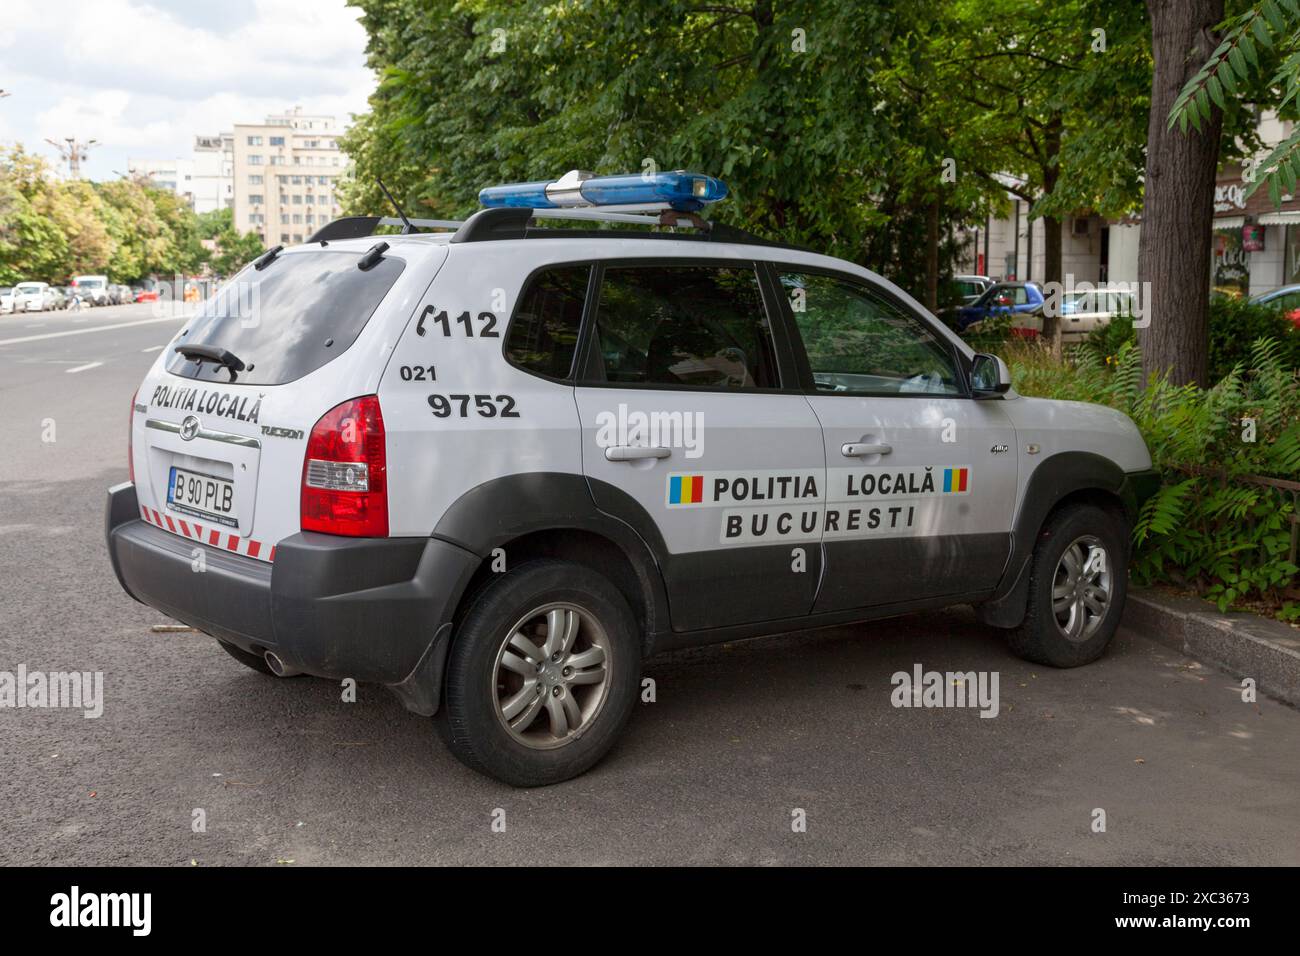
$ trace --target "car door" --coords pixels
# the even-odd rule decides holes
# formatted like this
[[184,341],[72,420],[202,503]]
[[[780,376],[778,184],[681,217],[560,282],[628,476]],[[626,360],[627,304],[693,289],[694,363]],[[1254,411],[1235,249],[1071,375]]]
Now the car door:
[[1009,555],[1017,472],[1014,429],[997,402],[969,398],[965,371],[954,347],[929,322],[888,290],[848,276],[796,267],[776,266],[776,282],[789,297],[788,314],[811,404],[822,426],[827,464],[827,495],[823,531],[825,569],[814,612],[828,612],[963,595],[989,590],[997,584]]
[[637,528],[660,557],[674,631],[685,631],[803,616],[811,610],[821,569],[819,546],[825,464],[820,425],[796,384],[788,344],[777,340],[786,327],[771,320],[755,262],[698,260],[608,261],[599,266],[599,291],[587,323],[585,356],[575,392],[582,428],[582,465],[598,507]]

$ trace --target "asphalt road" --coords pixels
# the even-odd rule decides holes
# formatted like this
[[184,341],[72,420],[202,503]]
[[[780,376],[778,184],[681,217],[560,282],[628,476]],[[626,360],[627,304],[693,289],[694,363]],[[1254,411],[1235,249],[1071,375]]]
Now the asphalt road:
[[[338,685],[315,679],[277,680],[246,670],[200,634],[151,632],[165,618],[125,597],[112,575],[101,534],[104,490],[126,476],[125,431],[132,389],[179,320],[155,321],[148,305],[71,314],[0,316],[0,669],[103,671],[105,706],[98,720],[70,710],[0,708],[0,863],[211,865],[489,863],[1300,864],[1300,713],[1267,699],[1243,704],[1235,681],[1126,631],[1100,663],[1070,672],[1039,669],[1012,658],[995,635],[960,610],[683,653],[647,663],[658,700],[641,706],[621,743],[602,764],[578,780],[542,790],[514,791],[466,770],[444,750],[428,720],[410,715],[382,688],[363,685],[356,703],[344,703]],[[1000,714],[985,720],[974,710],[894,708],[890,675],[917,665],[944,671],[996,671],[1000,680]],[[1106,833],[1091,831],[1097,808],[1106,813]],[[806,832],[792,830],[795,809],[806,813]],[[81,333],[91,327],[140,322],[123,328]],[[194,832],[195,810],[203,810],[205,830]]]

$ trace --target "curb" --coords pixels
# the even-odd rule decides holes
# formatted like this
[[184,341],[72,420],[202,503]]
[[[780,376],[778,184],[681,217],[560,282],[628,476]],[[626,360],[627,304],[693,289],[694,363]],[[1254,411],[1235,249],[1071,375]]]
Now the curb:
[[1280,622],[1246,613],[1223,614],[1199,599],[1167,595],[1153,590],[1130,588],[1121,625],[1171,648],[1236,676],[1254,678],[1259,691],[1300,708],[1300,632]]

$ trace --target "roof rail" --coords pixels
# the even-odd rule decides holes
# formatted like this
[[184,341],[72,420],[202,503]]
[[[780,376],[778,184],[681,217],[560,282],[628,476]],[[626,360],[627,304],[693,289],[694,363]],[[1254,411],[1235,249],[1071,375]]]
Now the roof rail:
[[[455,231],[449,241],[457,243],[579,235],[570,229],[530,228],[531,221],[538,219],[608,222],[659,227],[679,228],[686,227],[697,231],[696,239],[719,242],[799,248],[759,237],[739,228],[702,219],[698,214],[676,211],[661,205],[652,204],[638,207],[591,207],[540,209],[525,207],[496,207],[481,209],[464,221],[416,219],[410,220],[413,226]],[[403,226],[402,220],[389,217],[355,216],[335,220],[322,227],[309,238],[309,243],[371,236],[378,226]],[[620,231],[586,231],[581,236],[626,238],[629,233]],[[657,238],[672,238],[660,233],[649,233]]]
[[[403,220],[397,218],[373,216],[353,216],[334,220],[319,229],[308,239],[308,243],[366,237],[373,235],[376,228],[380,226],[405,226]],[[453,220],[411,219],[410,224],[418,227],[457,230],[463,225],[463,221]]]
[[[534,219],[557,219],[601,221],[663,227],[687,227],[697,230],[699,239],[745,244],[786,246],[759,237],[739,228],[702,219],[698,214],[650,207],[660,215],[655,216],[614,211],[608,207],[598,207],[567,209],[532,209],[525,207],[496,207],[481,210],[472,215],[456,232],[450,241],[455,243],[574,235],[569,230],[529,229],[529,223]],[[603,235],[626,238],[626,232],[584,233],[584,235]]]

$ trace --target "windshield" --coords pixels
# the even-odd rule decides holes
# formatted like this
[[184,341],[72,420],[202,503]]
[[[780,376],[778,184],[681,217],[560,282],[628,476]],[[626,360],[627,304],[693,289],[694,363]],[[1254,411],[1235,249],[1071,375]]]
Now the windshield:
[[[260,270],[247,266],[205,302],[177,343],[215,346],[229,351],[246,365],[235,379],[238,383],[272,385],[293,381],[327,364],[350,347],[403,270],[404,262],[389,254],[365,272],[357,267],[362,255],[354,251],[313,251],[280,255]],[[229,370],[212,361],[193,361],[176,352],[168,359],[168,372],[190,378],[225,382],[230,380]]]
[[36,283],[24,283],[15,287],[15,291],[21,294],[40,292],[41,286]]
[[103,279],[91,278],[79,278],[76,283],[77,287],[98,288],[102,287],[105,283]]

